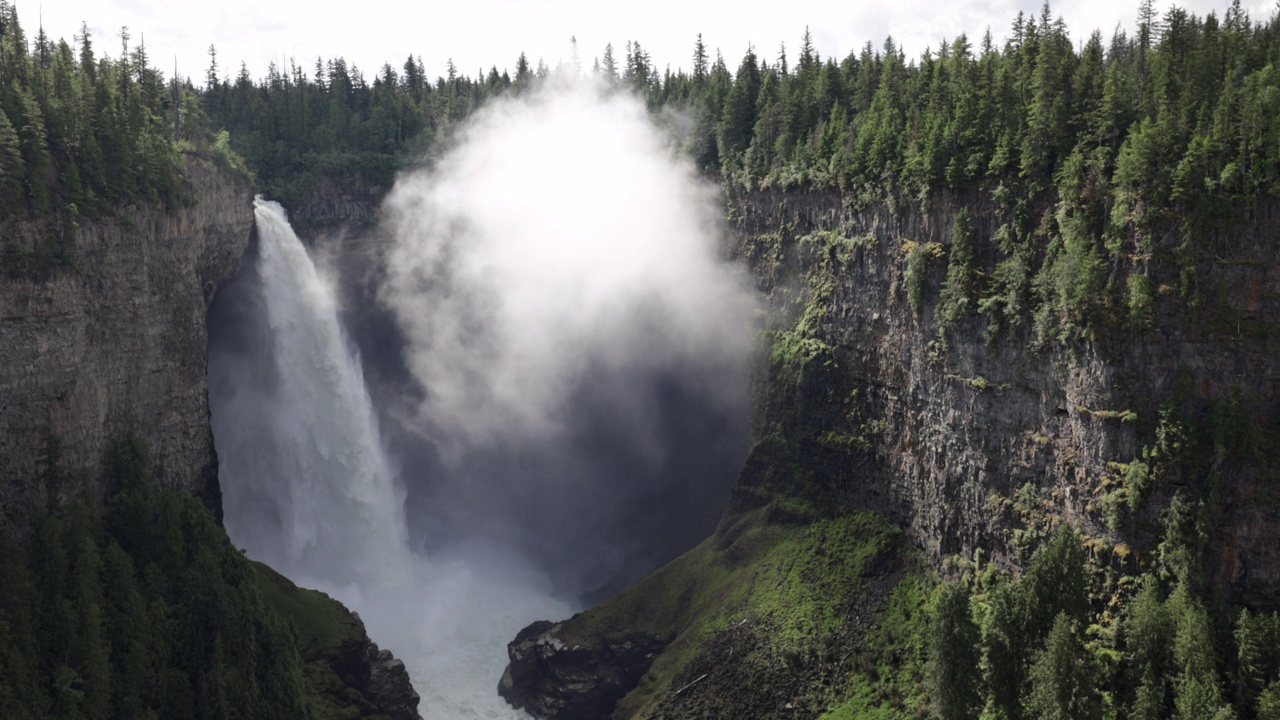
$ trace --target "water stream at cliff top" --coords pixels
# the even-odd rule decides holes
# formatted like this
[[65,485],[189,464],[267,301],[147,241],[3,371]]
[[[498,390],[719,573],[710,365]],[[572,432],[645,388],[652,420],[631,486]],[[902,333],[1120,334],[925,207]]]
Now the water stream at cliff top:
[[233,541],[254,558],[270,564],[302,586],[326,591],[360,614],[372,639],[404,661],[422,701],[419,710],[424,718],[527,718],[509,707],[495,693],[505,659],[505,644],[525,625],[536,619],[567,616],[571,609],[550,597],[544,580],[498,550],[470,547],[443,557],[423,558],[410,551],[405,527],[403,494],[384,450],[358,358],[339,323],[333,288],[315,267],[278,204],[257,199],[255,209],[259,247],[256,268],[262,296],[251,300],[267,321],[265,337],[245,338],[237,353],[210,352],[212,425],[219,453],[226,528]]

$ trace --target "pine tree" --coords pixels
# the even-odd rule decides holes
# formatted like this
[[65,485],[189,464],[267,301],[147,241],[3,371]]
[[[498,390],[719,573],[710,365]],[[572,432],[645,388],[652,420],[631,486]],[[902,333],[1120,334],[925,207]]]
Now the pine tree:
[[[111,716],[112,677],[109,650],[106,640],[102,607],[99,551],[90,532],[72,532],[78,537],[71,589],[71,604],[77,624],[69,654],[70,666],[83,682],[83,714],[88,718],[104,720]],[[81,513],[75,524],[76,528],[87,529],[93,522],[89,513]]]
[[693,78],[696,86],[700,88],[706,81],[708,70],[708,58],[706,49],[703,43],[702,35],[700,32],[697,36],[693,58]]
[[618,81],[618,69],[613,50],[612,43],[607,43],[604,51],[603,60],[603,69],[605,82],[611,87],[615,86]]
[[717,135],[719,151],[722,162],[731,163],[739,163],[751,143],[755,125],[757,109],[757,102],[761,85],[761,77],[757,57],[750,49],[740,65],[731,90],[726,100]]
[[1174,662],[1177,673],[1174,682],[1175,695],[1173,720],[1224,720],[1235,717],[1230,705],[1225,702],[1217,670],[1211,621],[1204,607],[1188,593],[1185,586],[1180,586],[1170,598],[1169,603],[1177,631],[1174,640]]
[[17,213],[23,204],[23,181],[26,174],[18,135],[5,113],[0,109],[0,214]]
[[1252,718],[1261,696],[1276,669],[1276,647],[1269,620],[1264,616],[1252,614],[1247,608],[1240,610],[1234,634],[1237,651],[1234,683],[1236,695],[1236,706],[1240,711],[1241,718],[1245,720]]
[[22,90],[17,94],[17,104],[19,109],[18,124],[19,143],[25,168],[25,182],[32,209],[37,214],[44,214],[50,209],[49,174],[52,169],[43,116],[36,100],[29,92]]
[[1022,693],[1031,649],[1037,641],[1027,635],[1027,596],[1023,587],[1016,582],[998,585],[990,595],[982,635],[984,682],[989,694],[988,699],[989,712],[1000,718],[1015,719],[1021,716]]

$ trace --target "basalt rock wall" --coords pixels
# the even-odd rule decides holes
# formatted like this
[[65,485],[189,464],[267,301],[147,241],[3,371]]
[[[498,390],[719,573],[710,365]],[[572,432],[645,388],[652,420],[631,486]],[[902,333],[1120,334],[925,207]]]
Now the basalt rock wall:
[[[159,485],[196,493],[220,514],[216,459],[210,427],[206,382],[206,310],[220,283],[235,271],[250,239],[253,224],[252,193],[247,180],[193,162],[188,169],[193,203],[173,211],[150,205],[122,207],[109,217],[80,221],[67,263],[43,272],[9,272],[0,277],[0,486],[0,522],[18,523],[34,509],[43,507],[49,493],[74,492],[76,471],[96,472],[110,439],[131,430],[149,444]],[[11,250],[36,248],[54,230],[46,219],[0,223],[0,234]],[[38,461],[45,436],[55,436],[61,443],[61,466],[73,472],[57,487],[46,488],[38,479]]]
[[[1152,558],[1162,537],[1161,514],[1177,491],[1202,500],[1208,535],[1205,576],[1234,600],[1263,608],[1280,605],[1280,481],[1265,451],[1240,462],[1227,453],[1162,474],[1139,506],[1118,525],[1108,522],[1103,496],[1118,483],[1123,467],[1155,445],[1161,411],[1176,400],[1194,416],[1197,433],[1228,433],[1220,410],[1235,397],[1234,413],[1263,451],[1276,436],[1280,371],[1280,205],[1269,200],[1198,238],[1201,258],[1195,268],[1201,304],[1213,303],[1212,312],[1192,311],[1183,295],[1166,284],[1157,293],[1153,324],[1140,329],[1099,319],[1079,340],[1038,344],[1029,322],[1003,322],[997,332],[987,333],[988,316],[970,313],[951,326],[941,347],[935,312],[958,211],[965,206],[972,214],[980,293],[989,280],[995,233],[1010,215],[984,196],[935,195],[927,206],[857,208],[838,191],[730,191],[725,201],[740,247],[768,298],[775,330],[816,341],[797,368],[785,369],[776,349],[770,368],[760,374],[754,428],[757,437],[776,431],[806,448],[816,480],[848,504],[875,509],[895,517],[936,561],[982,548],[1006,565],[1016,565],[1026,536],[1065,520],[1083,530],[1093,551],[1109,561],[1132,566]],[[937,243],[922,275],[924,305],[915,313],[908,298],[907,255],[913,244]]]

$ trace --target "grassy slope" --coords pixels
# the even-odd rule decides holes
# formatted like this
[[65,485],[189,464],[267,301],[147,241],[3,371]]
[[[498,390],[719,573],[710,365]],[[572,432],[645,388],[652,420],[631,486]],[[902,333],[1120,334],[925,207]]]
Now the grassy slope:
[[[913,716],[922,702],[921,680],[932,580],[902,532],[875,513],[844,511],[825,498],[801,498],[771,490],[755,494],[769,500],[752,508],[740,503],[726,515],[715,535],[619,596],[568,621],[559,635],[566,644],[588,644],[638,631],[674,639],[634,690],[618,704],[617,718],[768,717],[814,717],[830,710],[829,718]],[[739,485],[740,496],[753,490]]]
[[265,603],[291,622],[304,664],[304,673],[308,688],[308,697],[316,720],[331,720],[379,717],[356,687],[360,684],[356,679],[342,676],[342,668],[347,667],[346,656],[359,650],[367,640],[364,626],[345,606],[322,592],[301,588],[263,563],[253,562],[259,580],[259,591]]

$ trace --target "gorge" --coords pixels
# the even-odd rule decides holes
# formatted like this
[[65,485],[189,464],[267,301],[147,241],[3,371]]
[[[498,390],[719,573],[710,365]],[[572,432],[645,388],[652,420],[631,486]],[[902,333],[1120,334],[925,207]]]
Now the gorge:
[[[533,619],[563,614],[627,586],[709,533],[745,449],[746,377],[752,301],[738,272],[719,261],[713,198],[681,165],[667,161],[641,107],[625,95],[606,99],[589,87],[567,85],[496,106],[476,119],[473,131],[432,173],[402,177],[385,201],[383,224],[314,243],[332,276],[317,273],[278,205],[258,200],[256,241],[240,274],[223,288],[210,310],[210,399],[226,525],[231,540],[303,586],[323,589],[360,613],[371,634],[403,659],[422,697],[423,717],[504,716],[496,687],[508,638]],[[388,327],[357,350],[340,324],[340,314],[359,327]],[[367,392],[362,360],[374,377]],[[539,180],[555,158],[556,175]]]
[[339,57],[315,69],[166,85],[139,46],[116,61],[39,36],[30,50],[10,4],[0,1],[0,708],[7,717],[778,718],[1280,718],[1280,487],[1275,482],[1280,288],[1280,14],[1256,21],[1236,2],[1220,16],[1141,7],[1137,29],[1077,41],[1049,11],[1017,18],[1003,44],[960,36],[911,60],[895,42],[821,59],[807,31],[793,63],[747,51],[735,73],[697,39],[692,71],[658,72],[638,44],[627,43],[625,63],[566,64],[427,80],[418,59],[366,79]]

